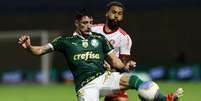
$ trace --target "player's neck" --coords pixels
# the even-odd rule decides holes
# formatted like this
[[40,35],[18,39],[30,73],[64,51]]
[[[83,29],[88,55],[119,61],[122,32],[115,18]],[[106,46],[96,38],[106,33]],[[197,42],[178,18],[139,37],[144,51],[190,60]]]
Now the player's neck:
[[103,29],[106,34],[110,34],[117,31],[119,28],[120,27],[116,27],[110,26],[110,25],[106,23]]
[[81,37],[85,39],[86,38],[89,36],[89,32],[87,35],[85,32],[85,34],[78,30],[76,30],[76,33]]

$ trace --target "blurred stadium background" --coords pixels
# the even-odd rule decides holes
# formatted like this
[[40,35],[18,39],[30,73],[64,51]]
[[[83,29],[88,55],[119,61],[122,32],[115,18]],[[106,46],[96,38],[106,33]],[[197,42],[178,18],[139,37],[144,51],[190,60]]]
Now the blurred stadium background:
[[[40,57],[36,57],[31,55],[17,45],[17,39],[22,33],[27,33],[33,37],[33,44],[37,45],[49,42],[50,40],[63,33],[70,35],[74,31],[73,20],[74,11],[78,8],[83,7],[90,9],[94,16],[95,22],[104,22],[104,16],[106,3],[110,0],[39,0],[5,0],[0,2],[0,48],[0,100],[3,101],[76,101],[76,96],[74,91],[74,87],[72,83],[73,78],[62,55],[58,53],[54,53]],[[121,25],[130,35],[133,41],[132,52],[132,58],[137,61],[137,66],[134,72],[146,79],[152,79],[157,81],[161,87],[161,90],[166,93],[174,90],[178,87],[183,87],[185,91],[182,101],[200,101],[201,87],[201,49],[200,45],[201,41],[201,32],[200,28],[201,24],[201,0],[122,0],[118,0],[125,4],[126,10],[124,20]],[[129,101],[138,101],[136,94],[137,93],[129,90]]]

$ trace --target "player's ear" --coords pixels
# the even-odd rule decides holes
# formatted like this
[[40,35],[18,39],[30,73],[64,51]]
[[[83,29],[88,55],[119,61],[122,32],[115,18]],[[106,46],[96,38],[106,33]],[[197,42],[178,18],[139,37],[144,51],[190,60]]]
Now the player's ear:
[[78,25],[79,21],[77,20],[75,20],[74,24],[77,28],[79,24]]
[[108,17],[108,10],[105,14],[106,17]]

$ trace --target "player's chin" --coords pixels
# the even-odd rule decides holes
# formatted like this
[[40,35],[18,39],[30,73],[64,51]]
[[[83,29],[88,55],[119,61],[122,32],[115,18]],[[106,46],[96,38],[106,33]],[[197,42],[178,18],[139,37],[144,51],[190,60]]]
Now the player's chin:
[[113,20],[112,23],[114,24],[118,24],[120,22],[116,20]]
[[118,26],[120,22],[118,21],[112,21],[112,25],[117,26]]
[[118,23],[122,21],[118,19],[114,19],[115,20],[111,20],[113,21],[111,22]]
[[86,34],[86,35],[90,33],[90,31],[85,31],[84,34]]

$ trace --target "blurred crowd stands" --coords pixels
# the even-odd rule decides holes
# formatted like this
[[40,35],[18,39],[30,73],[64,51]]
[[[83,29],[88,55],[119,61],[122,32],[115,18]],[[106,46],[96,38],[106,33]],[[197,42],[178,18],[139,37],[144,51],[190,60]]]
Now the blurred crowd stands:
[[[135,70],[133,71],[135,74],[140,76],[146,80],[173,81],[200,81],[201,79],[201,69],[200,64],[176,64],[174,65],[147,65],[137,66]],[[30,83],[28,82],[35,83],[39,83],[43,81],[43,77],[40,69],[33,69],[29,71],[25,70],[15,69],[13,70],[1,71],[0,76],[1,83],[9,83],[13,84],[18,83]],[[50,70],[49,74],[50,78],[50,82],[59,83],[72,83],[73,81],[73,77],[71,73],[68,68],[64,67],[62,68],[52,67]]]

